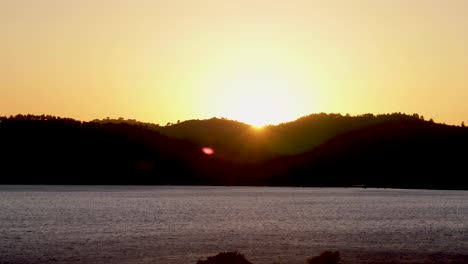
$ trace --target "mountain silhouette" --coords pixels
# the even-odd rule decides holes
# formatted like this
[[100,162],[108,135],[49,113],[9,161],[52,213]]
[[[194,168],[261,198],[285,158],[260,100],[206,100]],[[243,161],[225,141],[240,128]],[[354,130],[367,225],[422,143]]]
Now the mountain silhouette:
[[[108,118],[86,122],[51,116],[20,115],[0,118],[0,138],[2,146],[0,157],[0,184],[148,184],[201,185],[346,186],[448,189],[468,189],[468,181],[464,173],[468,146],[468,128],[435,123],[431,120],[427,122],[417,114],[409,115],[399,113],[380,115],[371,114],[356,116],[320,113],[307,116],[292,122],[257,129],[240,122],[216,118],[205,120],[191,120],[163,126],[130,120]],[[214,155],[206,155],[201,151],[205,146],[214,150]]]
[[[200,152],[198,146],[185,141],[169,138],[156,132],[137,125],[119,124],[103,124],[92,122],[82,122],[70,119],[47,116],[18,116],[10,118],[1,118],[0,129],[0,137],[2,148],[0,159],[1,183],[30,184],[40,183],[45,184],[185,184],[204,183],[203,177],[209,177],[208,172],[215,169],[217,162],[211,160]],[[197,174],[198,169],[205,167],[211,170],[205,169],[203,174]],[[208,162],[211,166],[204,166]],[[195,179],[196,174],[201,177]],[[222,164],[223,168],[229,166]]]
[[430,122],[407,119],[396,121],[386,122],[345,133],[337,136],[309,152],[287,157],[282,157],[268,161],[263,165],[270,170],[269,177],[276,180],[275,185],[284,185],[321,186],[357,186],[406,188],[453,189],[468,189],[468,179],[464,167],[466,163],[466,150],[468,146],[468,130],[463,128],[438,124]]

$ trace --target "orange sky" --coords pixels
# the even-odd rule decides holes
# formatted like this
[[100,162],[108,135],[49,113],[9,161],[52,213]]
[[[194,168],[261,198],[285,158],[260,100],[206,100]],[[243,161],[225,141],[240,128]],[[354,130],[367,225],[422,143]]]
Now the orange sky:
[[468,120],[468,73],[468,0],[332,0],[328,1],[298,0],[281,1],[251,0],[226,1],[216,0],[0,0],[0,115],[23,113],[59,115],[84,120],[107,117],[123,117],[164,124],[179,120],[216,117],[225,117],[259,125],[287,121],[314,112],[337,112],[354,114],[399,112],[420,114],[439,122],[458,124]]

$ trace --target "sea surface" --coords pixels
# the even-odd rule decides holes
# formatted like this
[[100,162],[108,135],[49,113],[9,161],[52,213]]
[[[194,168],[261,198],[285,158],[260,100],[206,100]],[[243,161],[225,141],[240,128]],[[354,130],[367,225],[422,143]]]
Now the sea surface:
[[274,263],[306,263],[307,257],[317,255],[326,250],[339,250],[344,263],[468,263],[468,191],[454,191],[345,188],[285,188],[251,187],[89,186],[0,186],[0,264],[68,263],[93,264],[107,263],[144,264],[154,263],[183,264],[194,264],[200,259],[225,251],[238,250],[255,264]]

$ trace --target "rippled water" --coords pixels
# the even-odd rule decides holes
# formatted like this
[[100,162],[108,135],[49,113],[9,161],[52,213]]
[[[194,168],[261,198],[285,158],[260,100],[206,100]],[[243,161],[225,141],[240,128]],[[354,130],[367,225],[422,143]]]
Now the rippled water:
[[251,261],[256,264],[279,262],[284,263],[305,263],[306,257],[316,255],[325,250],[339,250],[346,263],[417,262],[468,262],[468,192],[462,191],[312,188],[220,187],[179,187],[71,186],[0,186],[0,263],[175,263],[195,264],[198,259],[228,250],[239,250]]

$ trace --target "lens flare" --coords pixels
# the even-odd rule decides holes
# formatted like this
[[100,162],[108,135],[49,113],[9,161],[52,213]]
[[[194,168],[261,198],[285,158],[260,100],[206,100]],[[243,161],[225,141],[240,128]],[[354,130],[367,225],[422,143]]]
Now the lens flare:
[[214,149],[213,149],[209,147],[203,147],[202,150],[203,153],[207,155],[211,155],[214,154]]

